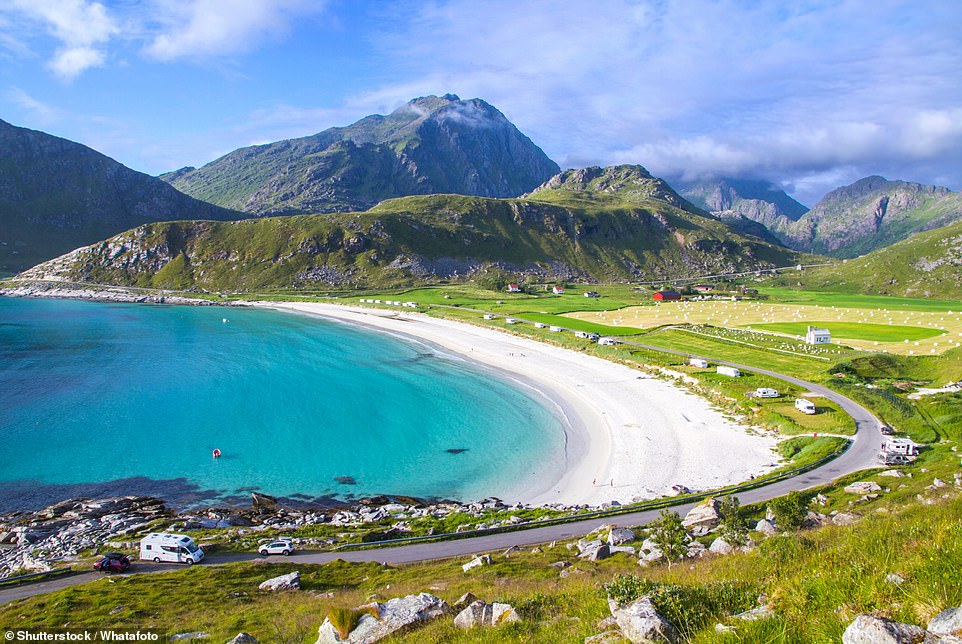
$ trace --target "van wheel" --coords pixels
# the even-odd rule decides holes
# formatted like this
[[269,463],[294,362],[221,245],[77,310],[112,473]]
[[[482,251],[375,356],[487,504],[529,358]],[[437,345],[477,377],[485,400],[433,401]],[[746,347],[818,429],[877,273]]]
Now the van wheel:
[[154,563],[158,563],[159,564],[161,560],[160,559],[159,557],[156,557],[153,559]]
[[192,566],[194,564],[194,560],[190,558],[188,558],[187,560],[186,558],[186,563],[188,566]]

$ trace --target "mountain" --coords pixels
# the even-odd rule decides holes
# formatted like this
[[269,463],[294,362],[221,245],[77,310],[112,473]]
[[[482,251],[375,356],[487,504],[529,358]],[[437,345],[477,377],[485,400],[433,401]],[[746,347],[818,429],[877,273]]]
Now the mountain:
[[791,248],[842,258],[854,257],[890,245],[918,232],[935,228],[962,219],[962,196],[943,187],[900,181],[889,181],[879,176],[871,176],[830,192],[804,216],[795,222],[772,230]]
[[371,115],[347,127],[334,127],[312,136],[239,149],[198,169],[185,168],[161,177],[183,192],[212,203],[258,215],[301,214],[366,210],[384,199],[419,194],[457,194],[493,197],[513,197],[528,191],[559,171],[558,166],[496,109],[481,99],[462,100],[453,94],[416,98],[387,116]]
[[198,219],[235,219],[244,216],[197,200],[179,192],[159,179],[135,171],[83,145],[41,132],[18,127],[0,120],[0,272],[20,270],[78,247],[145,223],[189,218]]
[[695,208],[638,165],[568,171],[551,179],[525,198],[503,199],[453,195],[413,196],[384,201],[366,212],[278,217],[231,222],[181,222],[147,225],[81,249],[26,272],[23,279],[64,278],[105,283],[216,291],[298,287],[319,289],[397,286],[433,282],[442,279],[463,280],[492,269],[516,278],[533,280],[582,279],[594,281],[656,279],[750,270],[798,263],[798,253],[739,234]]
[[962,300],[962,220],[946,226],[919,233],[889,246],[827,268],[806,271],[790,277],[791,284],[834,291]]

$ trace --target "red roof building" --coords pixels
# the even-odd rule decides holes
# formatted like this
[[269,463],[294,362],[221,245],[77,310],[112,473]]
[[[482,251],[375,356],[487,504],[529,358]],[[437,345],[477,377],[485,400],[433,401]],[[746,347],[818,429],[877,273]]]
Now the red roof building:
[[682,299],[681,294],[675,291],[660,291],[653,294],[653,299],[657,301],[677,301]]

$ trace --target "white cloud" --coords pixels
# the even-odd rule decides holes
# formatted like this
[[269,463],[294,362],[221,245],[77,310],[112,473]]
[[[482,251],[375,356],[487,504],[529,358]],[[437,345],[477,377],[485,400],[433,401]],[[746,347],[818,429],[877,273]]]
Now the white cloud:
[[59,76],[69,81],[87,69],[102,65],[105,59],[104,47],[119,31],[118,25],[102,3],[85,0],[13,0],[7,9],[41,25],[46,32],[61,43],[48,65]]
[[319,12],[323,7],[323,2],[307,0],[236,0],[232,2],[221,0],[156,0],[154,14],[157,32],[144,49],[150,57],[165,61],[196,57],[220,56],[248,51],[266,39],[276,38],[286,33],[296,18]]
[[59,109],[35,98],[19,87],[14,86],[9,88],[5,94],[6,98],[23,110],[30,114],[33,120],[42,123],[50,123],[57,119],[61,113]]

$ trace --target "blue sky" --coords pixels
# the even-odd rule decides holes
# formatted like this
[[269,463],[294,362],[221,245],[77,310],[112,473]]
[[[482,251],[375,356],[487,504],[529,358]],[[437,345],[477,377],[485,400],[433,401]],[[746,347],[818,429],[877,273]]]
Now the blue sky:
[[310,134],[375,113],[386,113],[415,96],[453,92],[464,98],[481,97],[498,108],[564,168],[636,162],[667,178],[719,175],[764,178],[777,182],[809,206],[827,191],[870,174],[962,188],[962,8],[957,0],[796,2],[685,1],[439,0],[420,2],[325,0],[6,0],[0,3],[0,119],[84,143],[137,170],[154,174],[188,165],[200,166],[238,147]]

